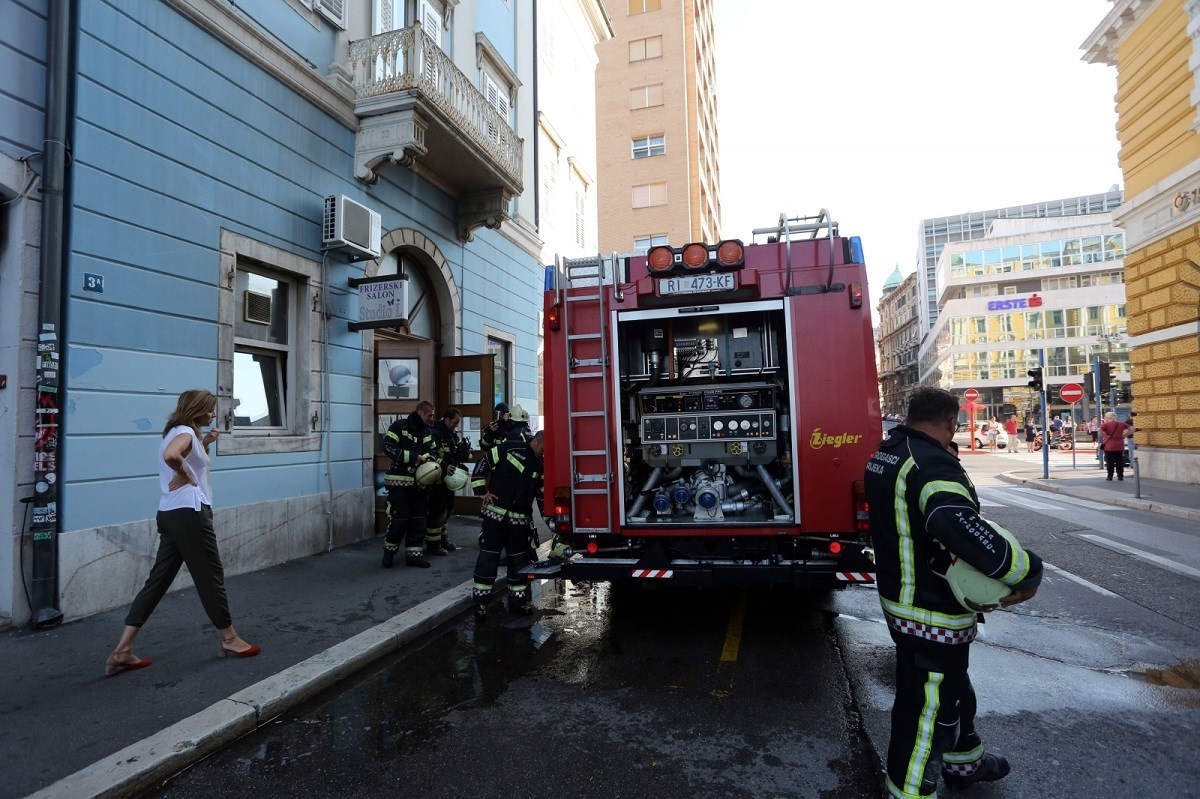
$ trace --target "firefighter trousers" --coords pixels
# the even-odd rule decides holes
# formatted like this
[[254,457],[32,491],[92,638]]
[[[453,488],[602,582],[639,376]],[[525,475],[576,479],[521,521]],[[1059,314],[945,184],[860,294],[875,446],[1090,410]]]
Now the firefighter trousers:
[[975,730],[976,696],[968,675],[969,643],[949,644],[936,643],[893,632],[892,637],[896,644],[896,690],[891,719],[891,729],[887,760],[887,790],[894,799],[922,799],[936,796],[938,781],[944,772],[969,777],[984,756],[984,748]]
[[426,526],[425,540],[427,544],[439,543],[445,536],[447,521],[453,510],[455,494],[439,482],[430,488],[428,511]]
[[533,561],[533,553],[530,548],[530,524],[528,519],[518,520],[496,520],[485,515],[482,520],[482,528],[479,540],[479,552],[473,575],[473,598],[477,606],[486,605],[497,576],[502,550],[507,554],[507,580],[510,592],[510,602],[514,605],[525,605],[529,599],[529,581],[518,572]]
[[407,555],[420,556],[424,549],[429,489],[415,484],[387,486],[388,500],[389,526],[385,538],[385,550],[396,552],[403,543]]

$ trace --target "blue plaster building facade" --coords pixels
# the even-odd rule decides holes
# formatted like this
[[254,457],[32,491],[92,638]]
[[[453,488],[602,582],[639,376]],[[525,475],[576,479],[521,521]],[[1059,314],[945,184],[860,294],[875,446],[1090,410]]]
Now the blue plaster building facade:
[[[0,190],[4,205],[0,369],[9,382],[0,392],[0,452],[14,464],[0,488],[0,507],[12,508],[12,546],[0,551],[0,614],[19,624],[30,617],[21,575],[38,571],[21,498],[32,495],[37,525],[56,545],[53,598],[66,620],[127,603],[149,571],[158,542],[153,520],[158,494],[155,454],[165,420],[183,389],[208,388],[219,396],[214,466],[215,523],[227,574],[254,570],[375,535],[379,433],[423,399],[464,408],[470,438],[498,398],[537,411],[537,360],[542,281],[529,144],[535,137],[532,4],[523,0],[68,0],[70,53],[60,307],[54,315],[28,301],[44,283],[36,155],[43,150],[47,34],[53,35],[47,0],[14,0],[0,10],[0,54],[18,62],[0,76]],[[365,258],[323,246],[326,197],[343,197],[379,215],[379,255]],[[395,272],[407,278],[407,311],[388,329],[352,329],[359,320],[359,280]],[[47,395],[35,354],[49,329],[57,346],[57,438],[49,460],[35,460],[34,409]]]

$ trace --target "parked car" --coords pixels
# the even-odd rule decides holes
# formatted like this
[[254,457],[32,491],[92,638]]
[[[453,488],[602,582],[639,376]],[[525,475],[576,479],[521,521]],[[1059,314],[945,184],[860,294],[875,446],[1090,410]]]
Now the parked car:
[[[970,449],[972,436],[969,423],[964,422],[959,424],[958,430],[955,434],[953,439],[960,449]],[[984,449],[988,448],[987,423],[977,423],[974,437],[976,449]],[[1009,438],[1005,429],[999,428],[997,438],[997,447],[1001,449],[1008,448]]]

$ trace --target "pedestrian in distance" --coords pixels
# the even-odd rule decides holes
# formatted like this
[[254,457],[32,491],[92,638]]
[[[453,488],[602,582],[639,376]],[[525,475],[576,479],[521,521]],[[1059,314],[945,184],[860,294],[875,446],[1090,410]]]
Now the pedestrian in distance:
[[200,429],[211,425],[216,417],[217,396],[206,390],[195,389],[182,392],[164,428],[157,459],[160,493],[156,521],[159,543],[156,560],[144,585],[133,600],[120,639],[106,661],[105,676],[151,666],[151,660],[138,657],[134,652],[134,642],[140,630],[165,594],[182,565],[186,563],[205,611],[218,633],[218,656],[253,657],[261,652],[261,647],[247,643],[233,628],[224,585],[224,573],[213,525],[209,446],[218,436],[219,430],[210,430],[201,436]]
[[1032,417],[1027,416],[1024,425],[1024,433],[1027,451],[1031,453],[1035,451],[1035,445],[1037,433],[1036,427],[1033,421]]
[[517,435],[484,452],[472,475],[473,492],[482,499],[479,550],[473,576],[473,595],[476,617],[486,618],[490,596],[496,579],[502,551],[506,553],[510,611],[522,614],[530,613],[529,582],[519,572],[535,558],[530,546],[534,504],[542,502],[544,433],[539,431],[526,440]]
[[382,449],[392,462],[385,472],[384,482],[388,495],[389,526],[385,538],[382,564],[383,568],[392,568],[395,556],[402,543],[405,548],[405,562],[407,566],[427,568],[431,565],[424,557],[424,540],[426,532],[430,488],[418,481],[418,470],[424,463],[437,461],[432,427],[434,420],[434,407],[429,401],[421,401],[407,417],[393,422],[385,434]]
[[1107,481],[1112,481],[1115,471],[1118,481],[1123,481],[1126,432],[1131,429],[1130,425],[1117,419],[1115,412],[1110,411],[1105,413],[1105,420],[1100,427],[1100,434],[1102,442]]
[[1016,417],[1010,415],[1003,425],[1008,438],[1008,451],[1012,454],[1016,454],[1016,447],[1018,427]]
[[457,407],[449,407],[432,427],[435,456],[441,467],[443,479],[431,486],[425,537],[425,553],[443,556],[458,549],[447,537],[447,521],[453,510],[456,492],[446,484],[456,482],[460,478],[463,486],[469,480],[465,464],[470,459],[470,444],[458,433],[463,416]]
[[958,399],[943,389],[920,387],[910,397],[906,422],[892,430],[869,461],[865,473],[870,528],[875,554],[878,590],[884,618],[895,647],[895,694],[886,764],[886,790],[894,799],[919,799],[936,796],[939,779],[954,789],[1005,778],[1011,767],[1004,757],[987,751],[975,728],[976,695],[968,673],[970,645],[977,633],[977,613],[960,604],[946,576],[953,560],[957,558],[1012,590],[999,604],[1010,606],[1034,597],[1042,577],[1042,560],[1000,533],[993,525],[980,517],[977,492],[951,447],[957,423]]
[[995,451],[997,448],[1000,427],[995,417],[992,417],[987,424],[987,438],[989,451]]
[[1088,429],[1091,441],[1095,446],[1098,442],[1099,431],[1101,424],[1097,416],[1094,415],[1088,423]]

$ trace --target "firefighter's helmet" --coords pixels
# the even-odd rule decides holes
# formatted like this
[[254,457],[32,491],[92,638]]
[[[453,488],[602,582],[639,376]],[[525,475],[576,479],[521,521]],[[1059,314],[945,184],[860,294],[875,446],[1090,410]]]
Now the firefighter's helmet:
[[466,469],[460,466],[455,466],[447,473],[443,479],[444,486],[452,491],[456,492],[464,487],[468,481],[468,473]]
[[[957,600],[965,609],[975,612],[995,610],[999,605],[1001,600],[1012,593],[1012,589],[1002,582],[983,574],[960,558],[955,558],[946,572],[945,576]],[[1020,544],[1010,531],[989,520],[983,520],[988,524],[1016,550],[1021,550]]]
[[440,465],[433,461],[428,461],[418,466],[416,472],[416,482],[422,486],[430,486],[439,481],[442,477],[442,471]]
[[511,407],[510,416],[510,420],[515,423],[528,423],[530,418],[526,409],[521,405],[518,404]]

